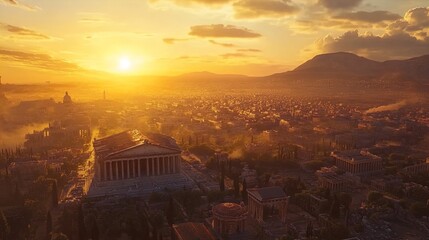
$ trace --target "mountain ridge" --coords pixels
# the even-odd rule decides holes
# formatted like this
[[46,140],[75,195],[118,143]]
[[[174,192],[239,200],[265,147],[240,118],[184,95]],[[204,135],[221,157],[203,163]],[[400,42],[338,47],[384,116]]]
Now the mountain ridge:
[[310,78],[330,78],[332,79],[348,77],[354,78],[361,77],[367,77],[378,78],[394,74],[410,80],[421,81],[425,81],[429,80],[429,55],[424,55],[403,60],[398,60],[376,61],[352,53],[344,52],[338,52],[334,53],[330,53],[317,55],[291,71],[277,73],[267,76],[270,78],[297,78],[302,77],[307,79]]

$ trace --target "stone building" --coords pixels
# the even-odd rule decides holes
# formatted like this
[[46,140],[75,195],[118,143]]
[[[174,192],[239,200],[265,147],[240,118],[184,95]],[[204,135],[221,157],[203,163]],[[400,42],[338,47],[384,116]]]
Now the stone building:
[[428,173],[429,171],[429,158],[427,158],[425,162],[421,163],[406,167],[401,170],[401,173],[409,175],[413,175],[421,173]]
[[349,150],[347,151],[340,151],[332,152],[331,155],[335,160],[335,165],[340,169],[346,172],[348,172],[356,176],[363,177],[367,177],[376,176],[382,173],[383,169],[382,162],[382,158],[372,154],[366,150]]
[[222,235],[226,234],[227,235],[238,233],[241,233],[245,231],[245,227],[247,216],[247,210],[243,203],[241,205],[234,203],[222,203],[213,207],[212,212],[213,212],[212,227],[218,234]]
[[137,129],[116,134],[102,139],[94,140],[96,177],[97,181],[114,181],[144,177],[155,176],[159,176],[180,173],[181,150],[177,145],[174,139],[163,135],[153,134],[150,137],[142,135]]
[[255,219],[260,223],[264,222],[265,217],[269,215],[277,215],[282,223],[285,223],[288,204],[289,202],[289,198],[281,187],[266,187],[264,188],[253,188],[247,190],[248,194],[248,206],[249,216]]

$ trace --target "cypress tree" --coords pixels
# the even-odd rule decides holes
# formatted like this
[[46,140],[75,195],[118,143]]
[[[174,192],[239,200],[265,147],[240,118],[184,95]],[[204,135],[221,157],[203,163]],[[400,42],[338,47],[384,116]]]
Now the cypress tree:
[[99,231],[98,226],[94,218],[93,225],[91,231],[91,236],[92,240],[99,240]]
[[10,231],[10,227],[6,217],[3,212],[3,211],[0,210],[0,239],[8,239],[8,238]]
[[240,177],[236,176],[234,178],[234,193],[236,198],[238,198],[240,189],[239,182],[239,178]]
[[244,179],[243,182],[242,197],[242,201],[246,203],[247,203],[247,186],[246,179]]
[[84,221],[84,217],[82,207],[82,205],[79,205],[78,214],[78,232],[79,240],[86,240],[86,231]]
[[170,199],[167,209],[166,214],[167,221],[170,226],[172,226],[174,223],[174,221],[176,213],[175,207],[174,200],[171,196]]
[[50,239],[51,231],[52,233],[52,218],[51,213],[49,210],[47,214],[46,227],[46,237],[47,235],[46,239]]
[[58,195],[57,182],[55,181],[53,182],[52,191],[52,203],[53,207],[57,207],[58,205]]

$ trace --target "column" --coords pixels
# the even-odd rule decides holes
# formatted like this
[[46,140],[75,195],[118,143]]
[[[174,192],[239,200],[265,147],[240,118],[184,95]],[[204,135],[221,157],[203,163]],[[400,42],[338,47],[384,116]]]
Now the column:
[[104,179],[102,180],[108,180],[107,173],[108,175],[107,170],[107,163],[105,162],[103,163],[104,167]]
[[136,160],[138,161],[138,177],[141,177],[141,159]]
[[156,162],[157,164],[156,163],[157,167],[157,175],[160,175],[160,164],[162,157],[158,157]]
[[149,158],[145,158],[144,160],[146,163],[146,176],[150,176],[149,171]]
[[109,180],[113,180],[113,169],[112,162],[109,162],[110,167],[109,172],[110,172],[110,176]]
[[122,174],[121,179],[124,179],[124,161],[121,161],[121,168]]
[[173,168],[173,173],[176,173],[176,166],[175,162],[175,158],[174,156],[172,160]]
[[171,172],[171,163],[170,165],[171,159],[171,155],[168,159],[167,164],[168,169],[167,173],[170,174]]
[[152,158],[152,171],[151,176],[155,175],[155,166],[154,161],[155,163],[155,158]]
[[163,160],[163,173],[161,174],[166,174],[167,173],[166,170],[166,161],[164,160],[168,159],[168,157],[164,157]]
[[118,164],[119,166],[118,161],[114,161],[116,170],[116,173],[115,180],[118,180],[119,179],[119,175]]
[[134,175],[131,173],[131,166],[130,165],[131,161],[130,160],[126,160],[127,162],[127,174],[126,178],[130,178]]

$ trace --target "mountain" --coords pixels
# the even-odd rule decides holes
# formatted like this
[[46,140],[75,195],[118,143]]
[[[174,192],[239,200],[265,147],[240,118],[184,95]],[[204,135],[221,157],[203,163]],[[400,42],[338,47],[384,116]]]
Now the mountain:
[[364,58],[350,53],[341,52],[337,53],[318,55],[296,68],[294,72],[329,73],[344,73],[363,74],[376,72],[379,67],[380,63],[375,61]]
[[321,91],[329,89],[330,92],[334,91],[351,92],[365,91],[365,89],[378,90],[396,89],[397,90],[419,90],[429,88],[429,55],[403,60],[395,60],[380,62],[372,60],[350,53],[342,52],[319,55],[297,67],[292,71],[274,74],[265,78],[275,82],[282,82],[292,88],[313,88]]

